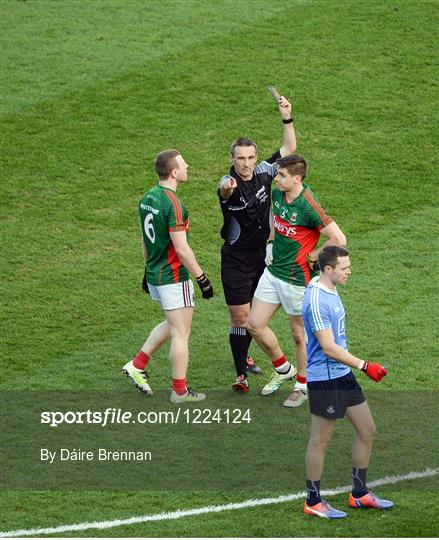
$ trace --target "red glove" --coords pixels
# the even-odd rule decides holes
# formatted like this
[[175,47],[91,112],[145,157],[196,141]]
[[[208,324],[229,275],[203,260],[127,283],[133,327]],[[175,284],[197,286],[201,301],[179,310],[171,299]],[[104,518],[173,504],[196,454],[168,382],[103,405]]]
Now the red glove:
[[381,381],[383,377],[387,375],[387,370],[382,366],[378,363],[373,363],[365,362],[363,368],[362,366],[361,371],[365,372],[367,376],[373,380],[373,381],[377,382]]

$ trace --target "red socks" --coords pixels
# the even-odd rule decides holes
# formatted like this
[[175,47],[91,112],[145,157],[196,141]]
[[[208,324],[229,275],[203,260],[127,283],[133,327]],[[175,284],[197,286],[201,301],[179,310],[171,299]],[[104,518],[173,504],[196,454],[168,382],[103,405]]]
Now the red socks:
[[283,374],[288,373],[291,367],[291,365],[286,358],[284,354],[279,358],[271,361],[275,369],[278,373]]
[[296,375],[296,380],[297,382],[302,384],[306,384],[306,377],[300,376],[301,375]]
[[[148,363],[150,358],[146,353],[141,350],[133,360],[133,364],[135,368],[143,371]],[[187,389],[186,384],[186,378],[178,379],[172,378],[172,388],[178,395],[182,395],[186,393]]]
[[134,367],[138,369],[143,371],[148,363],[150,358],[147,354],[142,351],[140,351],[134,359],[133,362]]
[[279,358],[271,361],[276,370],[277,369],[287,362],[288,362],[284,354]]
[[182,395],[186,393],[187,389],[186,384],[186,380],[185,378],[181,379],[177,379],[173,378],[172,381],[172,387],[175,392],[180,395]]

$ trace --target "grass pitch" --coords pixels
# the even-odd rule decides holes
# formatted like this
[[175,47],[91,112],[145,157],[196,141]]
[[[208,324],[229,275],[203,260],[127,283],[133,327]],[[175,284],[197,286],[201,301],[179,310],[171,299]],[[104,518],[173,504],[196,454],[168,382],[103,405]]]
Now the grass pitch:
[[[5,401],[9,390],[28,391],[28,403],[48,390],[106,391],[117,396],[129,390],[119,371],[122,364],[138,351],[152,325],[161,319],[160,310],[141,294],[142,261],[139,245],[137,202],[154,181],[153,156],[165,147],[178,147],[190,165],[190,181],[178,191],[191,213],[191,245],[215,288],[215,297],[207,303],[198,298],[191,340],[190,384],[210,394],[205,407],[216,407],[218,392],[229,388],[234,374],[228,346],[228,317],[221,290],[219,263],[221,214],[216,196],[217,181],[229,169],[228,144],[242,134],[257,140],[262,158],[279,147],[282,125],[266,86],[273,83],[292,100],[299,152],[309,160],[309,183],[348,237],[354,273],[343,292],[350,350],[388,366],[390,376],[378,386],[362,378],[363,389],[375,398],[374,414],[378,427],[392,425],[395,437],[378,434],[369,477],[432,467],[437,467],[437,438],[431,424],[418,421],[437,411],[437,349],[434,338],[437,325],[437,155],[437,58],[433,55],[438,25],[438,3],[431,1],[228,1],[25,1],[5,0],[1,3],[2,151],[2,364],[0,383]],[[96,531],[92,535],[143,536],[437,536],[435,511],[425,500],[438,492],[436,479],[421,479],[378,490],[397,504],[393,512],[376,515],[357,513],[337,525],[302,516],[299,502],[179,520]],[[191,482],[176,491],[149,489],[146,477],[144,491],[122,490],[13,490],[2,481],[0,531],[51,526],[87,521],[98,521],[280,494],[275,488],[198,490],[196,461]],[[297,454],[284,454],[284,447],[273,448],[273,470],[277,459],[292,463],[291,491],[303,491],[303,462],[309,427],[306,413],[281,410],[283,395],[273,397],[285,422],[285,443],[298,438]],[[249,435],[244,442],[242,476],[270,474],[270,463],[250,472],[246,466],[267,442]],[[166,348],[151,360],[152,386],[160,392],[170,387]],[[293,358],[293,345],[282,312],[272,322],[284,349]],[[349,482],[349,448],[328,456],[328,469],[342,457],[346,469],[328,488]],[[254,345],[251,351],[268,375],[270,367]],[[20,427],[31,437],[40,427],[31,420]],[[4,462],[11,465],[11,448],[4,444]],[[330,498],[335,506],[344,507],[345,495]],[[264,382],[252,379],[255,396]],[[427,390],[432,402],[415,399]],[[190,432],[179,441],[191,448]],[[132,390],[133,409],[140,397]],[[403,437],[406,428],[417,437]]]

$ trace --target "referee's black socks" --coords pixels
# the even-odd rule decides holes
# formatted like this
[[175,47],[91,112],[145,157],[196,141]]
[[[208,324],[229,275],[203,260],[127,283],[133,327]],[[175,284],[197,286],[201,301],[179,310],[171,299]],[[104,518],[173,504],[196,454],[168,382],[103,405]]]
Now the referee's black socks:
[[234,360],[237,375],[246,375],[247,365],[247,356],[249,344],[250,341],[245,327],[241,327],[231,326],[229,330],[229,340]]

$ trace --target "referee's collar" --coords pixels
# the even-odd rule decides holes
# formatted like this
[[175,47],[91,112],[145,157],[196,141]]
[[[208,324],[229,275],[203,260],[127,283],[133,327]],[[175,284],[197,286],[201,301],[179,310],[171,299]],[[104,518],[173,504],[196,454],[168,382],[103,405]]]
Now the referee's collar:
[[236,171],[234,167],[235,166],[231,166],[229,174],[234,178],[237,180],[239,180],[242,182],[248,182],[254,179],[254,171],[251,179],[246,181],[247,180],[243,180],[239,174]]
[[330,294],[337,295],[339,295],[338,294],[337,290],[333,291],[331,290],[321,283],[320,282],[320,276],[316,276],[310,281],[310,285],[317,287],[326,292]]

